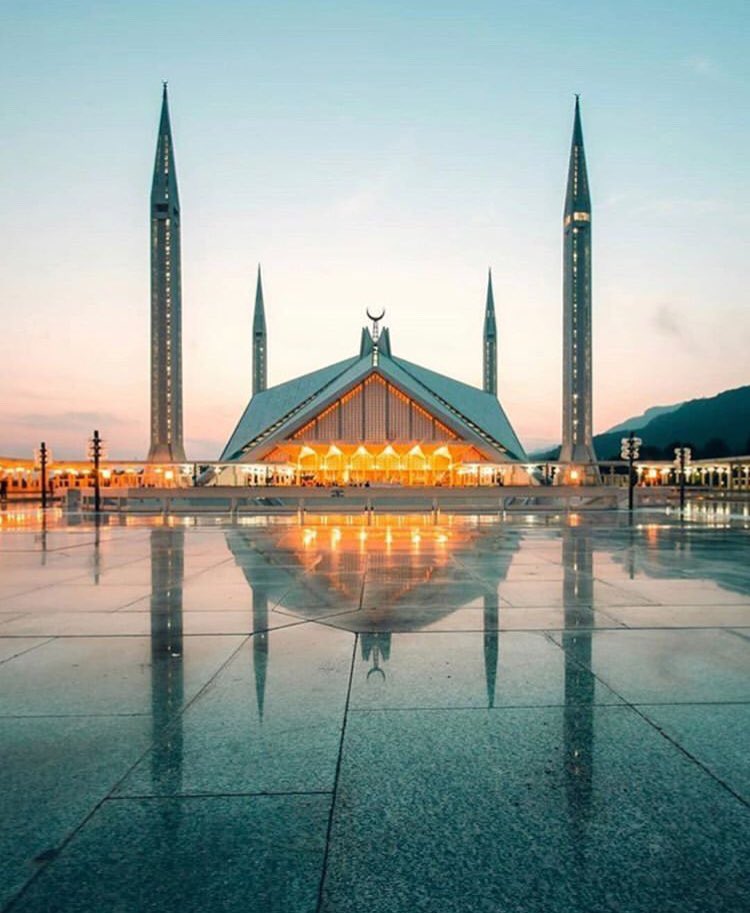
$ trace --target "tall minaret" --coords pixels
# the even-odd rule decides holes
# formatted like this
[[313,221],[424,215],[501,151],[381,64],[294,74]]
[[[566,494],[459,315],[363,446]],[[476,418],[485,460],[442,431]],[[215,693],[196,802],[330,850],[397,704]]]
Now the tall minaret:
[[483,339],[483,390],[496,396],[497,392],[497,331],[494,304],[491,269],[488,273],[488,280]]
[[162,105],[150,202],[151,214],[151,443],[147,460],[155,462],[180,462],[185,460],[182,415],[181,311],[180,209],[168,106],[167,86],[164,82]]
[[252,380],[252,396],[267,389],[267,340],[265,314],[260,263],[258,267],[254,314],[253,321]]
[[[576,95],[574,123],[564,213],[563,346],[563,412],[561,461],[585,464],[595,463],[592,435],[592,300],[591,277],[591,206],[580,115],[579,99]],[[591,480],[599,476],[595,466],[582,467],[577,478]]]

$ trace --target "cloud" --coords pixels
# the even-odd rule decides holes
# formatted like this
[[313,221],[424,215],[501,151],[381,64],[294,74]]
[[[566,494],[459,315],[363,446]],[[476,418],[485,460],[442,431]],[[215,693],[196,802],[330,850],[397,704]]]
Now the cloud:
[[720,67],[710,58],[704,55],[693,55],[683,60],[683,65],[693,73],[702,77],[714,79],[723,75]]
[[91,411],[65,411],[57,413],[29,413],[17,414],[9,417],[9,422],[17,426],[35,428],[52,431],[84,431],[89,432],[96,427],[107,428],[131,426],[138,424],[136,420],[112,413]]
[[705,198],[701,199],[676,197],[651,200],[636,207],[633,211],[633,215],[653,214],[658,215],[700,216],[728,212],[733,207],[725,201],[715,198]]
[[688,352],[696,352],[698,347],[690,330],[682,318],[678,307],[670,304],[663,303],[656,308],[652,318],[652,322],[655,329],[660,335],[670,338]]

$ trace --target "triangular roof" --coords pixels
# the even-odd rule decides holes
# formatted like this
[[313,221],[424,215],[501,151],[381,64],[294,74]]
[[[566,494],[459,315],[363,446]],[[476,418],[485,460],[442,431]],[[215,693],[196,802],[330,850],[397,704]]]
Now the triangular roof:
[[251,461],[267,452],[270,445],[289,438],[293,432],[371,374],[376,373],[392,383],[465,440],[473,443],[489,456],[501,460],[526,461],[526,454],[496,397],[479,389],[388,354],[380,348],[376,365],[370,351],[268,389],[252,398],[220,457],[222,461]]

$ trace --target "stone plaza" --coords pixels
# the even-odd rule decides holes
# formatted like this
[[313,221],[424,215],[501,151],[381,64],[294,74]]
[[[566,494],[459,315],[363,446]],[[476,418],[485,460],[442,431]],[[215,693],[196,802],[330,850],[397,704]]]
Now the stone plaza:
[[0,722],[3,750],[0,783],[3,798],[0,909],[10,911],[462,911],[744,911],[749,908],[750,688],[750,520],[747,504],[690,505],[683,519],[666,509],[635,512],[538,512],[508,516],[352,515],[213,517],[50,515],[22,508],[0,514]]

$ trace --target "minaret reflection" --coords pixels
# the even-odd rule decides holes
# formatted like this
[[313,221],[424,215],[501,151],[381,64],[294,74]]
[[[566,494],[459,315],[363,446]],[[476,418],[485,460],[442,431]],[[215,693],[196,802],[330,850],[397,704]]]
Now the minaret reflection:
[[100,582],[101,568],[101,524],[102,520],[101,515],[96,514],[94,520],[95,525],[94,532],[94,547],[92,569],[94,584],[98,586]]
[[183,674],[183,616],[184,530],[171,528],[156,528],[151,531],[151,671],[152,722],[155,747],[151,756],[153,786],[158,794],[174,795],[181,793],[182,777],[183,735],[180,711],[183,703],[184,687]]
[[488,702],[489,709],[494,707],[499,654],[499,634],[498,630],[499,606],[497,583],[493,592],[489,592],[484,595],[484,656],[485,674]]
[[266,587],[256,584],[250,583],[253,595],[253,626],[252,649],[256,696],[256,703],[259,720],[262,724],[264,714],[265,698],[269,653],[268,630],[268,593]]
[[592,630],[594,623],[593,598],[593,569],[591,531],[588,527],[571,525],[562,527],[562,556],[564,569],[563,590],[564,626],[562,645],[565,654],[564,669],[564,740],[566,789],[571,820],[580,826],[585,822],[591,802],[593,750],[593,710],[595,678],[590,671],[592,651]]
[[[257,712],[260,722],[264,719],[269,656],[269,601],[276,601],[289,585],[292,578],[285,578],[282,572],[273,566],[258,545],[258,541],[250,531],[233,529],[225,533],[226,542],[238,566],[241,570],[252,592],[252,619],[253,623],[252,650]],[[267,582],[276,579],[276,584]]]

